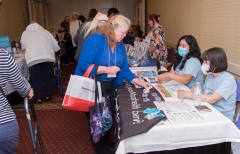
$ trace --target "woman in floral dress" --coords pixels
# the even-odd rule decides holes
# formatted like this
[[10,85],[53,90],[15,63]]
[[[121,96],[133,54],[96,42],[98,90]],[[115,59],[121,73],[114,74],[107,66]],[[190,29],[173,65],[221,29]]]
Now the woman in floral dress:
[[151,28],[152,28],[150,32],[148,33],[147,37],[151,38],[150,39],[150,46],[148,50],[149,54],[152,57],[150,58],[156,59],[157,65],[157,69],[160,69],[160,66],[167,64],[168,60],[167,59],[168,55],[167,52],[167,48],[164,42],[165,38],[165,33],[163,28],[159,23],[159,21],[160,15],[152,14],[148,16],[148,23]]

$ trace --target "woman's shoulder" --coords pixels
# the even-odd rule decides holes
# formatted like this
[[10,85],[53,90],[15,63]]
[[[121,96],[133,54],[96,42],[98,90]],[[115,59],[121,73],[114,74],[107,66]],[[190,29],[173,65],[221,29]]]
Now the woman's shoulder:
[[155,31],[159,31],[160,32],[164,31],[163,27],[162,26],[158,26],[155,30]]
[[106,38],[103,34],[99,33],[94,33],[90,35],[89,38],[94,39],[102,39]]
[[236,81],[235,80],[235,79],[233,75],[228,72],[225,71],[223,75],[226,76],[223,78],[227,79]]
[[92,43],[103,43],[106,39],[106,37],[102,34],[98,33],[94,33],[90,35],[87,39],[88,41],[92,41]]
[[199,59],[195,57],[192,57],[188,59],[187,62],[190,63],[196,63],[201,64]]

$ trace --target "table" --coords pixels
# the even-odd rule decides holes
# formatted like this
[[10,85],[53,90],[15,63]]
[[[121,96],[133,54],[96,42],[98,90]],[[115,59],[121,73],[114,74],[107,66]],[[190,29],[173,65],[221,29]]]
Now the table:
[[[30,79],[28,66],[27,65],[25,58],[25,54],[14,54],[15,63],[16,63],[22,76],[28,80]],[[11,84],[7,82],[5,86],[6,95],[8,95],[15,91],[11,85]]]
[[[137,109],[139,114],[145,108],[141,108],[146,102],[143,102],[141,96],[138,89],[134,88],[131,90],[127,89],[123,85],[117,89],[118,97],[117,105],[116,106],[117,111],[116,115],[120,117],[117,121],[116,128],[118,130],[117,137],[120,141],[117,149],[116,154],[124,154],[132,152],[135,153],[141,153],[155,151],[160,151],[171,150],[209,145],[225,142],[240,142],[240,132],[233,122],[231,121],[219,112],[206,102],[201,102],[210,108],[213,112],[205,113],[197,113],[204,119],[200,121],[180,123],[172,123],[168,120],[165,121],[158,124],[158,123],[149,130],[144,133],[122,139],[121,138],[125,131],[129,131],[123,128],[127,126],[134,125],[130,122],[125,122],[137,117],[133,113],[137,113]],[[161,95],[165,101],[175,101],[177,100],[182,101],[189,106],[193,108],[193,101],[188,99],[179,100],[175,95],[173,91],[170,90],[171,97]],[[176,85],[185,90],[189,90],[187,87],[174,81],[172,81],[162,85],[166,87],[172,85]],[[136,98],[134,104],[129,95],[127,99],[126,91],[130,91]],[[223,153],[226,153],[226,151],[230,151],[230,143]],[[132,107],[133,104],[138,106],[135,111]],[[135,128],[141,124],[135,123]],[[126,104],[131,104],[132,101],[132,106],[126,106]],[[131,113],[127,113],[129,107]],[[129,116],[122,116],[121,112],[122,113]],[[155,87],[160,84],[153,84]],[[141,120],[140,115],[137,119]],[[151,101],[146,103],[150,103],[153,104]]]

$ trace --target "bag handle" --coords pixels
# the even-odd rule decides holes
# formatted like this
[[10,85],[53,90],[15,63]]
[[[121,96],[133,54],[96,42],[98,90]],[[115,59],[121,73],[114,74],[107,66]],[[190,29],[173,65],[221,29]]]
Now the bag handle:
[[[97,86],[98,77],[100,76],[100,84],[103,94],[106,100],[107,95],[104,87],[102,84],[101,79],[101,75],[97,75],[96,74],[95,83],[95,106],[97,103],[97,98],[99,98],[98,85]],[[98,69],[98,66],[97,67]]]
[[[90,74],[94,66],[94,64],[91,64],[86,71],[83,76],[88,78],[92,78],[90,76]],[[96,70],[97,70],[97,69],[96,68]],[[96,74],[97,74],[97,73],[96,72]]]
[[96,73],[95,78],[95,106],[97,103],[97,99],[99,98],[98,85],[97,83],[98,79],[97,71],[98,69],[98,65],[96,65],[95,75]]

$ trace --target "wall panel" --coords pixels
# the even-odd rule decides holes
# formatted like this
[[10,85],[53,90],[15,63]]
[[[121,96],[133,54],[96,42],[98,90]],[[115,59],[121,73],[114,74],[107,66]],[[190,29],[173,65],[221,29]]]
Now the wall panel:
[[9,36],[11,40],[19,41],[22,33],[25,29],[28,23],[27,1],[25,0],[3,0],[1,7],[0,14],[0,35],[7,35]]
[[217,46],[222,47],[226,51],[230,67],[228,68],[234,73],[240,75],[240,72],[233,68],[240,67],[240,57],[239,59],[240,52],[239,48],[240,36],[240,1],[232,0],[200,0],[202,1],[196,0],[147,0],[147,10],[148,14],[155,13],[161,15],[160,23],[163,27],[165,31],[166,35],[166,43],[175,46],[178,40],[182,35],[189,34],[195,36],[198,42],[202,52],[207,49]]

